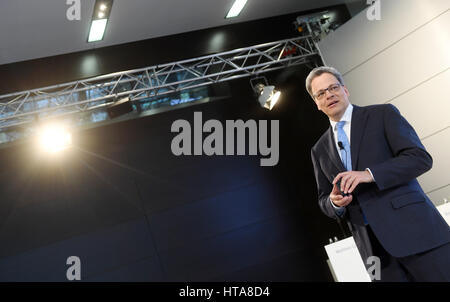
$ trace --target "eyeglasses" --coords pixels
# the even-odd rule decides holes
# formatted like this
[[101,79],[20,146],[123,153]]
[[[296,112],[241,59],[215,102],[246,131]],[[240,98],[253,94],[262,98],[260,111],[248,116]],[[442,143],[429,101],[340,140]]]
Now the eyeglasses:
[[330,93],[337,92],[342,85],[338,83],[330,85],[328,88],[321,90],[320,90],[315,94],[313,96],[316,100],[320,100],[324,98],[326,94],[327,89]]

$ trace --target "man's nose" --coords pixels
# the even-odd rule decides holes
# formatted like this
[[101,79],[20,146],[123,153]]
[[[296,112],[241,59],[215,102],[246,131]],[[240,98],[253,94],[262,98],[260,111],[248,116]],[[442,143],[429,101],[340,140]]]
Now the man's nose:
[[333,93],[332,93],[327,89],[326,91],[325,89],[325,94],[327,99],[328,99],[335,96]]

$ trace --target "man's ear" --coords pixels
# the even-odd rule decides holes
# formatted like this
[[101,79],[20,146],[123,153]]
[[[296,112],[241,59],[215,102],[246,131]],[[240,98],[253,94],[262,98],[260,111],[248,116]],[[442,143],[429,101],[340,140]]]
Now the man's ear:
[[350,95],[350,94],[346,86],[343,86],[345,92],[348,98]]

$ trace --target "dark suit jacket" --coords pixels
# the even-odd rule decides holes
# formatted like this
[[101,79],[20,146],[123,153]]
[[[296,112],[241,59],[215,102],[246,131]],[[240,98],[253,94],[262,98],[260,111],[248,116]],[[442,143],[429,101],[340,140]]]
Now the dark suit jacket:
[[[416,178],[431,168],[432,164],[432,159],[425,149],[413,128],[400,114],[398,110],[392,104],[362,107],[354,106],[351,127],[351,155],[353,171],[362,171],[369,168],[372,172],[376,182],[368,184],[360,184],[353,193],[353,201],[346,208],[345,218],[353,225],[363,225],[361,211],[363,212],[375,235],[386,250],[395,257],[401,257],[419,253],[450,242],[450,229],[448,225],[417,182]],[[332,190],[332,181],[337,174],[345,170],[337,151],[331,126],[313,146],[311,153],[318,190],[319,207],[329,217],[336,218],[335,212],[328,197]],[[355,241],[360,240],[357,235]]]

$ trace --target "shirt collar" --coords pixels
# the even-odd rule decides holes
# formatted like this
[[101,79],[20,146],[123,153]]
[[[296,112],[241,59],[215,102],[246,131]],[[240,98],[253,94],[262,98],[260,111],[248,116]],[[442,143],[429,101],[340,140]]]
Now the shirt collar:
[[[353,109],[353,105],[351,104],[349,104],[344,114],[340,120],[340,121],[351,122],[351,120]],[[334,131],[335,130],[336,132],[336,126],[338,122],[332,121],[330,118],[330,123]]]

